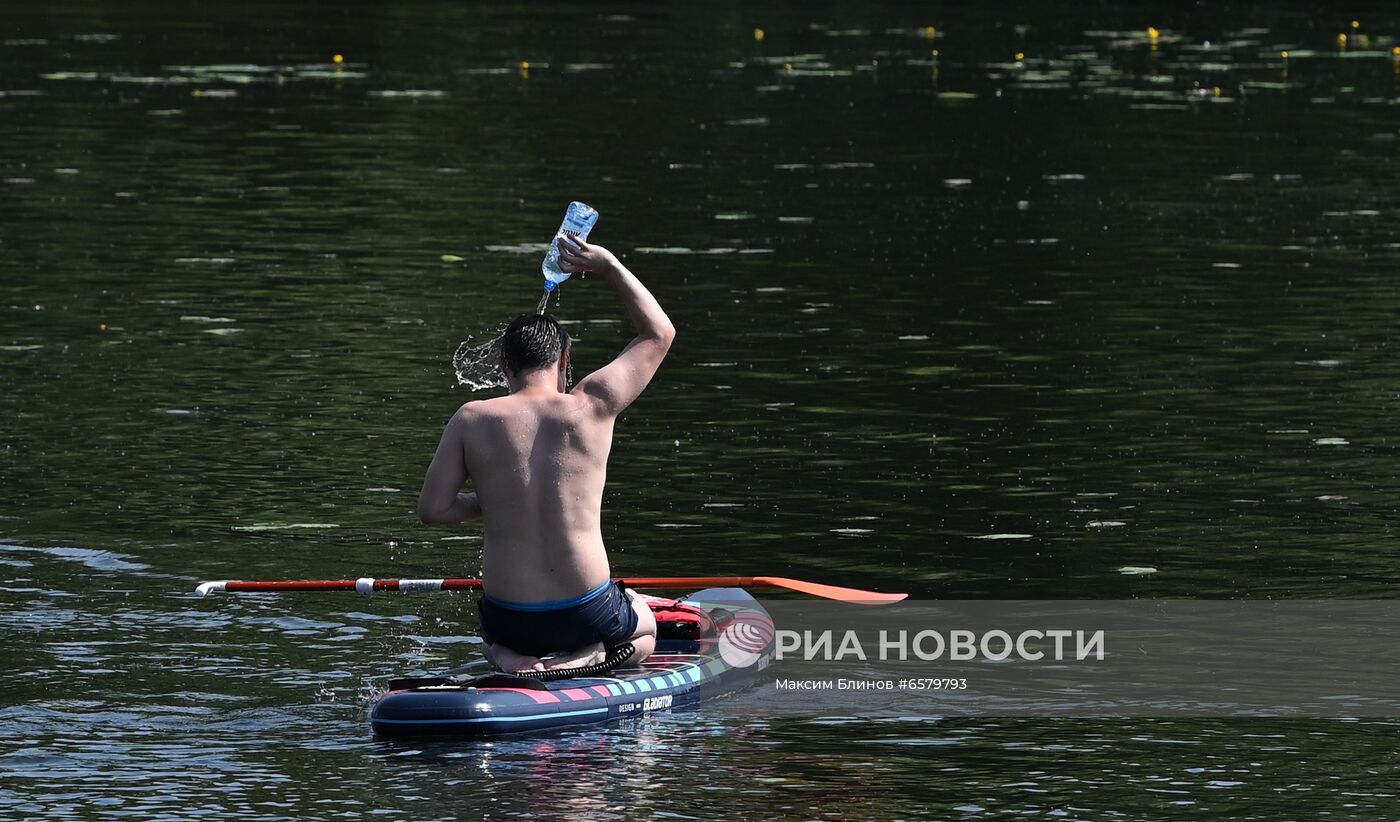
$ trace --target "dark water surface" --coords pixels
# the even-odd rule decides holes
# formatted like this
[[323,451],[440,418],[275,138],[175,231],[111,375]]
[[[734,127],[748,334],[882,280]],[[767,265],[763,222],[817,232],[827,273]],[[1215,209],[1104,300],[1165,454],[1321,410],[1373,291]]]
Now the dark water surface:
[[[654,289],[681,331],[670,361],[618,430],[604,527],[619,574],[774,573],[941,598],[1388,598],[1400,576],[1396,463],[1400,368],[1392,354],[1400,257],[1400,14],[1380,3],[1331,14],[1312,5],[1070,11],[1037,5],[525,5],[261,3],[250,5],[6,3],[0,24],[0,608],[8,695],[0,701],[0,816],[454,817],[474,815],[861,818],[1005,814],[1070,817],[1396,818],[1399,750],[1395,722],[775,719],[759,726],[713,709],[544,738],[418,747],[373,742],[366,719],[369,696],[386,675],[455,665],[477,650],[475,607],[468,597],[189,596],[200,579],[472,575],[478,570],[478,532],[425,529],[411,515],[419,482],[444,420],[470,394],[452,385],[451,351],[534,304],[542,245],[573,197],[603,213],[596,234]],[[580,370],[601,365],[629,337],[619,307],[599,283],[570,281],[561,292]]]

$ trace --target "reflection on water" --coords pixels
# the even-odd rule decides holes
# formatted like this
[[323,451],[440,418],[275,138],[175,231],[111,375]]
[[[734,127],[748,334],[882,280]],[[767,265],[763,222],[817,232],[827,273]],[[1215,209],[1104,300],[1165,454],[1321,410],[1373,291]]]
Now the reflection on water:
[[[804,817],[1027,812],[1073,816],[1392,814],[1380,723],[950,721],[927,716],[876,725],[830,717],[755,725],[709,710],[541,739],[404,749],[367,738],[366,700],[388,675],[449,667],[472,655],[477,624],[469,598],[232,597],[196,602],[185,593],[201,578],[472,575],[479,535],[421,528],[411,515],[418,480],[450,410],[474,394],[456,387],[449,356],[464,336],[490,333],[536,298],[538,261],[562,203],[580,196],[610,215],[599,237],[655,290],[680,332],[657,382],[622,421],[611,467],[606,534],[622,574],[775,573],[940,597],[1385,597],[1398,577],[1391,540],[1394,274],[1399,21],[1385,9],[1351,18],[1306,7],[1071,10],[991,4],[942,9],[871,6],[632,9],[280,4],[255,16],[72,3],[7,9],[0,56],[0,625],[11,653],[9,699],[0,704],[0,809],[15,815],[153,814],[185,807],[234,816],[396,815],[420,819],[536,809],[547,799],[577,812]],[[553,309],[569,326],[580,371],[603,364],[630,336],[615,298],[595,280],[573,278]]]

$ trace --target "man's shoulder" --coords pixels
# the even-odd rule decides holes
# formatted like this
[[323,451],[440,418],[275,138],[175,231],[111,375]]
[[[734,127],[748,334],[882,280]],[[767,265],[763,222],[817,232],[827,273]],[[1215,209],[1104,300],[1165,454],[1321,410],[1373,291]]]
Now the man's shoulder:
[[576,408],[594,406],[594,401],[576,392],[556,394],[548,397],[525,397],[514,395],[470,401],[460,406],[454,418],[463,423],[477,423],[491,420],[520,419],[535,416],[546,417],[560,415],[572,416]]
[[567,395],[577,407],[589,409],[595,416],[613,418],[619,415],[610,405],[608,392],[596,383],[585,380],[576,385]]
[[502,397],[467,401],[460,406],[454,414],[457,419],[467,420],[493,414],[500,401],[508,398]]
[[510,395],[499,397],[473,400],[462,404],[457,410],[455,416],[459,420],[467,422],[517,415],[524,407],[518,398]]

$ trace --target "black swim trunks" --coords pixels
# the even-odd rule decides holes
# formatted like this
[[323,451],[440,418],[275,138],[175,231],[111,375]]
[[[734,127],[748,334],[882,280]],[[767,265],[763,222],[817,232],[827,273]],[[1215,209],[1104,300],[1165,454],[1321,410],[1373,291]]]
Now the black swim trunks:
[[539,657],[556,652],[568,653],[599,642],[610,650],[630,638],[637,628],[638,617],[620,581],[608,581],[582,596],[571,599],[537,603],[514,603],[484,595],[479,604],[483,638],[490,644],[500,644],[520,654]]

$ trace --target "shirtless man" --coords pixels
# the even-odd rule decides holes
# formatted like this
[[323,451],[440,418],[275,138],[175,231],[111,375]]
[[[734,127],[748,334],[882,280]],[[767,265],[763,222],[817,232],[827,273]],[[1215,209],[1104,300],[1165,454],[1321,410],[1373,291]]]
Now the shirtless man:
[[[623,302],[637,335],[612,362],[584,378],[570,392],[566,377],[570,353],[569,334],[549,315],[521,315],[506,328],[501,345],[502,369],[510,390],[508,396],[465,403],[448,422],[424,481],[417,510],[423,523],[458,523],[484,517],[482,628],[490,661],[506,672],[576,667],[601,661],[610,649],[628,641],[636,648],[631,661],[641,661],[655,649],[656,624],[648,606],[613,582],[600,528],[602,497],[615,420],[649,384],[674,340],[675,329],[653,295],[607,248],[566,237],[560,239],[560,268],[571,273],[600,273]],[[461,492],[469,477],[475,490]]]

